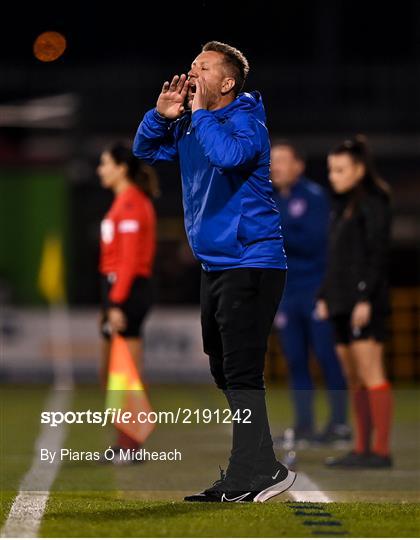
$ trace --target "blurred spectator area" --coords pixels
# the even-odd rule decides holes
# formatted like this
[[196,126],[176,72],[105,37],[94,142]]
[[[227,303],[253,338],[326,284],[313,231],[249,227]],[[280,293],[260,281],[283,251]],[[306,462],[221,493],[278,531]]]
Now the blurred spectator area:
[[[36,279],[39,268],[43,241],[49,232],[59,232],[62,237],[66,259],[66,278],[69,303],[76,306],[97,304],[99,297],[98,276],[97,272],[100,222],[112,202],[112,195],[100,187],[95,171],[101,151],[115,139],[127,139],[134,133],[130,132],[110,134],[75,134],[70,130],[15,129],[2,153],[0,165],[0,288],[15,304],[35,304],[41,302]],[[420,143],[414,134],[368,134],[377,160],[379,172],[392,186],[394,212],[392,249],[390,261],[391,283],[393,287],[420,286],[420,150]],[[186,241],[183,222],[181,188],[178,167],[173,164],[159,164],[157,168],[161,180],[162,196],[156,202],[158,218],[158,246],[155,277],[158,291],[158,302],[164,304],[193,304],[199,301],[199,265],[193,258]],[[306,133],[294,134],[293,140],[306,150],[308,158],[307,174],[327,187],[326,152],[338,141],[342,140],[349,132],[331,133],[310,134]],[[289,136],[288,132],[274,131],[271,136]]]
[[[106,62],[57,62],[48,66],[32,61],[23,67],[13,62],[1,64],[0,95],[0,302],[31,307],[42,301],[36,284],[44,238],[52,230],[61,236],[64,246],[68,299],[72,307],[97,306],[99,299],[97,266],[100,221],[111,204],[112,196],[100,187],[95,171],[101,151],[114,140],[132,139],[144,112],[153,106],[162,83],[172,72],[186,70],[195,51],[184,52],[175,63],[146,61],[146,55],[118,63],[112,58]],[[328,36],[328,23],[319,35],[326,37],[323,50],[318,50],[312,59],[291,63],[249,50],[253,68],[247,86],[248,90],[257,89],[262,93],[271,136],[290,138],[306,151],[308,176],[327,186],[326,154],[333,145],[354,133],[365,133],[370,139],[380,173],[391,185],[394,195],[394,219],[390,272],[394,309],[390,322],[390,338],[387,350],[389,368],[395,377],[419,376],[420,203],[420,49],[408,54],[369,57],[337,58],[334,53],[334,36]],[[179,172],[175,164],[159,164],[158,168],[163,194],[156,204],[158,219],[158,247],[155,276],[160,305],[198,304],[200,269],[185,240]],[[268,364],[273,376],[283,368]],[[270,355],[281,354],[273,345]]]
[[[385,349],[385,359],[387,367],[387,372],[392,380],[409,381],[420,381],[420,287],[393,287],[391,295],[392,312],[388,319],[388,337]],[[269,339],[269,345],[267,353],[266,374],[270,380],[278,380],[287,377],[287,366],[276,334],[274,329]],[[317,363],[311,354],[310,359],[310,368],[315,378],[322,379],[322,374]]]

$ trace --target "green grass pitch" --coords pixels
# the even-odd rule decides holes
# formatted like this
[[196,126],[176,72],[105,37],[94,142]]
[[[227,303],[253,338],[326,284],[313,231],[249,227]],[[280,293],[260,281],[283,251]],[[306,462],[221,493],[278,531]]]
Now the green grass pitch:
[[[327,536],[350,537],[416,537],[420,535],[420,433],[418,391],[414,386],[397,389],[394,437],[395,468],[390,471],[355,471],[350,473],[326,470],[322,464],[325,457],[341,451],[328,449],[309,449],[298,451],[298,472],[305,473],[334,503],[298,503],[287,493],[264,504],[195,504],[182,502],[183,495],[206,486],[217,478],[219,464],[225,468],[230,439],[230,426],[217,424],[190,426],[161,426],[154,431],[147,445],[150,449],[179,447],[185,456],[185,463],[151,463],[135,466],[118,467],[72,462],[63,463],[54,482],[38,534],[45,537],[145,537],[149,536],[202,537],[323,537]],[[0,527],[6,519],[22,478],[32,464],[35,441],[39,431],[39,413],[44,408],[47,391],[46,387],[20,387],[4,385],[1,389],[1,502]],[[207,386],[160,385],[151,387],[151,397],[155,410],[168,410],[179,405],[186,407],[224,407],[225,403],[216,390]],[[65,446],[75,449],[100,450],[112,442],[112,431],[84,426],[68,426]],[[272,386],[268,392],[269,411],[274,435],[290,424],[291,413],[287,390],[280,386]],[[95,388],[77,388],[72,397],[72,410],[100,409],[104,398]],[[316,404],[321,426],[326,414],[325,397],[320,391]]]

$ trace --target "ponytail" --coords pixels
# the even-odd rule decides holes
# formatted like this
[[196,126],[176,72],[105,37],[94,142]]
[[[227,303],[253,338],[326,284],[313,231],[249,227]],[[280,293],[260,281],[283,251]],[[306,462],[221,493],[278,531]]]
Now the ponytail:
[[151,166],[145,163],[138,160],[139,164],[137,173],[134,179],[133,179],[137,186],[151,199],[156,199],[160,197],[161,193],[159,183],[159,179],[155,169]]

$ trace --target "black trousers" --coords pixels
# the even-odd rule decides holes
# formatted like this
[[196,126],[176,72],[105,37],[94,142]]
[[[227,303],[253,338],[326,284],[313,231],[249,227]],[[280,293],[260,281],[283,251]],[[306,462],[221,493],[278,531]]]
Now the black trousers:
[[278,269],[252,268],[242,268],[213,272],[202,271],[201,286],[201,319],[204,351],[209,357],[211,372],[217,385],[225,394],[233,415],[233,440],[227,475],[241,484],[240,489],[248,489],[249,483],[256,473],[271,473],[276,463],[265,404],[264,364],[268,338],[274,317],[280,302],[285,283],[286,271]]

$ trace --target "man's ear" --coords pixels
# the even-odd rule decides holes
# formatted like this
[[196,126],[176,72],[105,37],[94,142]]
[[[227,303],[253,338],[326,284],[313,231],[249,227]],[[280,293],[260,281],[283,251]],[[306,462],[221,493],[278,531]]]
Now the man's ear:
[[231,77],[227,77],[223,80],[222,87],[222,94],[226,94],[230,92],[234,87],[236,83],[235,79]]
[[298,172],[299,175],[303,174],[303,173],[305,170],[305,162],[301,160],[298,160],[298,164],[297,168]]

